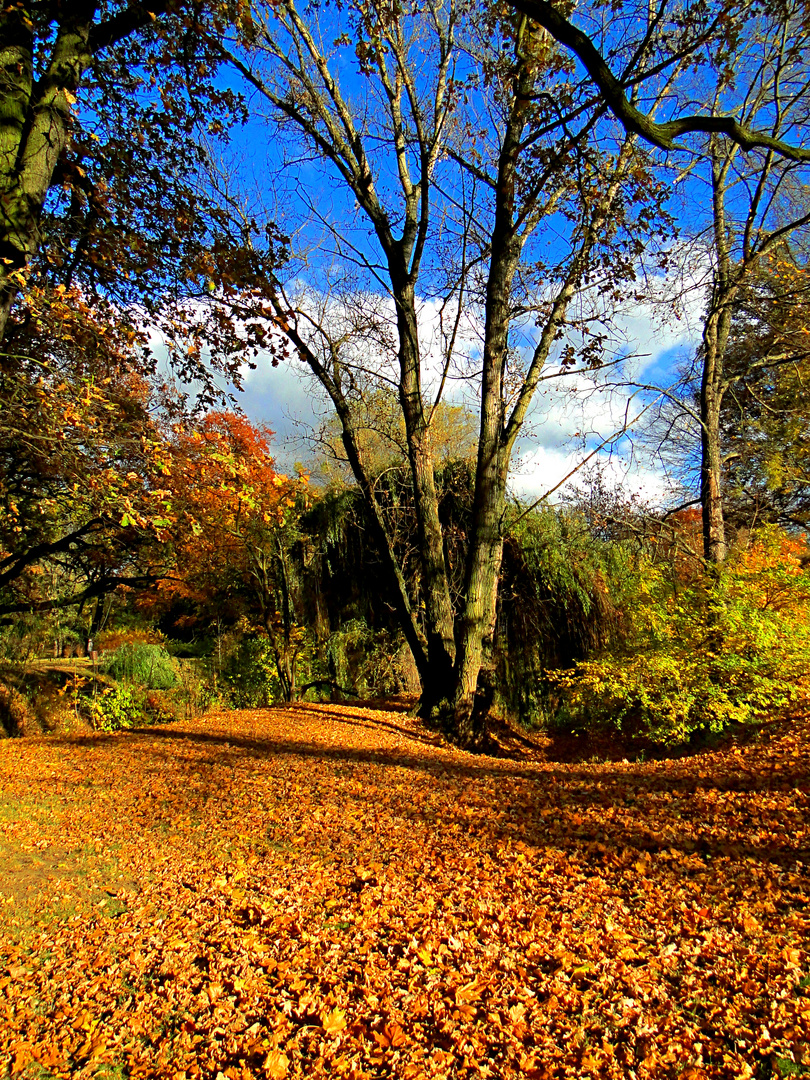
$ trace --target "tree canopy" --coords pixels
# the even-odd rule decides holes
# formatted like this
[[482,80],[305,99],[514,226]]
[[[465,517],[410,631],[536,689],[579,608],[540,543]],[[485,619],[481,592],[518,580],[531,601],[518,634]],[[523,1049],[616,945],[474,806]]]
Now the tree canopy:
[[[573,13],[540,0],[474,10],[456,1],[330,5],[177,3],[15,4],[0,19],[7,106],[0,135],[2,377],[5,528],[1,561],[7,615],[79,605],[120,585],[169,580],[173,558],[195,563],[199,594],[252,583],[267,640],[283,625],[288,649],[298,616],[285,575],[285,525],[272,517],[300,487],[276,475],[265,430],[222,411],[205,414],[240,384],[249,363],[293,363],[334,411],[322,433],[341,478],[351,473],[394,616],[422,682],[421,716],[464,746],[483,744],[498,658],[505,543],[533,508],[512,506],[507,485],[542,390],[567,385],[597,393],[606,370],[623,372],[637,394],[659,392],[637,377],[621,330],[629,310],[647,304],[688,253],[702,289],[697,381],[681,396],[659,387],[695,424],[686,456],[699,454],[704,558],[719,569],[728,555],[727,501],[759,507],[771,493],[769,517],[799,523],[805,481],[799,428],[802,368],[800,316],[787,307],[772,264],[806,225],[807,27],[803,3],[739,5],[721,0],[690,6],[591,3]],[[60,559],[60,592],[43,588],[42,568]],[[775,449],[758,455],[738,449],[745,441]],[[631,428],[629,396],[617,438]]]

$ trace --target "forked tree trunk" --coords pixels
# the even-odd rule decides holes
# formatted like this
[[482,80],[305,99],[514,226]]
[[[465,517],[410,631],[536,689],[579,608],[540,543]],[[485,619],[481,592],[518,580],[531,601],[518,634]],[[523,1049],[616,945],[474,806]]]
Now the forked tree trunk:
[[[588,263],[589,253],[618,186],[612,179],[595,210],[592,191],[583,191],[584,220],[573,255],[545,320],[525,379],[507,417],[507,364],[513,288],[525,237],[570,188],[567,172],[551,192],[547,188],[558,164],[565,171],[580,135],[564,136],[554,159],[523,178],[529,189],[518,185],[518,165],[526,148],[522,139],[544,53],[533,46],[531,27],[524,21],[517,34],[514,81],[492,190],[495,220],[486,246],[489,261],[482,371],[481,415],[473,510],[468,539],[464,597],[454,611],[440,517],[430,427],[435,408],[423,393],[416,302],[419,267],[429,232],[433,170],[445,151],[443,128],[448,119],[454,18],[446,26],[436,17],[433,22],[442,58],[431,108],[419,102],[399,15],[371,6],[369,18],[380,17],[379,33],[385,45],[376,60],[403,199],[393,215],[380,202],[371,158],[366,152],[363,133],[330,70],[329,64],[291,0],[282,0],[280,26],[296,47],[282,56],[285,71],[294,56],[311,59],[321,81],[311,78],[308,59],[293,64],[294,79],[306,89],[306,108],[290,101],[252,72],[246,72],[252,84],[332,162],[373,228],[385,260],[397,321],[398,390],[407,441],[418,537],[420,610],[414,611],[374,487],[364,467],[344,386],[340,342],[307,314],[291,312],[278,294],[273,300],[278,321],[331,398],[341,422],[349,462],[368,505],[381,553],[395,589],[396,609],[418,667],[422,686],[421,714],[427,720],[440,723],[455,742],[474,749],[484,741],[492,690],[490,668],[503,540],[503,517],[510,457],[546,361]],[[282,57],[275,38],[266,32],[265,44],[272,55]],[[418,144],[416,181],[411,174],[413,141]],[[313,348],[307,338],[315,325],[321,344]],[[414,112],[412,125],[403,118],[409,108]]]
[[555,335],[557,320],[562,318],[573,290],[567,285],[562,287],[537,347],[522,392],[509,418],[504,387],[512,310],[513,283],[520,263],[523,242],[517,222],[517,175],[528,106],[533,94],[536,79],[531,62],[521,57],[509,118],[504,131],[498,162],[489,273],[487,280],[481,394],[481,413],[472,518],[466,568],[464,604],[458,618],[456,662],[450,719],[454,741],[466,748],[477,749],[486,743],[488,716],[494,694],[493,648],[496,623],[498,588],[503,549],[503,517],[506,500],[506,486],[512,450],[534,391],[531,383],[545,363]]

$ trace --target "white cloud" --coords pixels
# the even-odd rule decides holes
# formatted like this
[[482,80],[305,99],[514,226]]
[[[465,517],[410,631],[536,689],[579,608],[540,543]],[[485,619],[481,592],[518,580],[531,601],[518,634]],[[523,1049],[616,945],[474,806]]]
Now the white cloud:
[[592,457],[588,450],[569,450],[558,448],[538,447],[520,454],[510,484],[512,491],[522,499],[533,501],[548,497],[550,503],[558,502],[575,489],[585,484],[590,470],[597,466],[606,487],[619,489],[626,497],[635,496],[652,505],[663,505],[672,498],[673,489],[661,472],[621,453],[604,451]]
[[[523,433],[513,469],[512,488],[521,494],[535,499],[554,486],[593,449],[619,431],[625,422],[643,409],[645,398],[614,380],[614,388],[604,388],[614,370],[603,373],[566,374],[541,383]],[[276,452],[280,467],[289,469],[294,461],[305,454],[301,433],[316,428],[330,411],[329,403],[302,361],[293,357],[273,368],[268,357],[259,356],[256,369],[243,371],[245,390],[240,402],[250,418],[269,424],[276,434]],[[614,320],[614,348],[632,358],[624,365],[625,373],[634,380],[673,381],[676,358],[695,353],[704,293],[696,277],[682,295],[681,317],[665,317],[669,308],[659,299],[630,306]],[[653,502],[667,498],[670,488],[660,468],[629,452],[626,442],[600,450],[595,459],[624,491],[640,493]],[[477,382],[463,378],[480,358],[481,326],[474,312],[466,311],[460,325],[457,347],[461,362],[451,374],[445,393],[449,399],[477,408]],[[439,303],[430,300],[421,305],[419,314],[425,388],[434,393],[441,373],[441,338]],[[390,297],[370,297],[381,324],[394,324],[394,310]],[[391,357],[364,355],[365,366],[378,366],[392,374]],[[672,285],[662,278],[656,284],[662,298]],[[581,471],[568,484],[581,481]],[[556,374],[550,365],[548,375]]]

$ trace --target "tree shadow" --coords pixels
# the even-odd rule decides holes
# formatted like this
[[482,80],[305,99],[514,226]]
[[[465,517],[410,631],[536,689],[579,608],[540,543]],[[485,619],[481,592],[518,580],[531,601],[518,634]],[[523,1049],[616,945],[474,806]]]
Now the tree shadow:
[[[446,746],[445,741],[440,734],[421,729],[416,725],[397,724],[380,716],[369,717],[363,713],[351,711],[355,708],[365,708],[372,709],[370,705],[355,703],[350,706],[340,706],[340,714],[328,712],[328,707],[317,708],[305,702],[297,702],[282,706],[285,712],[299,714],[321,720],[328,719],[328,723],[340,723],[372,730],[382,729],[432,747]],[[380,707],[381,712],[389,712],[389,709]],[[405,707],[397,711],[406,712]]]
[[[810,790],[810,753],[787,768],[779,768],[770,772],[741,768],[735,772],[712,776],[708,774],[712,762],[703,764],[700,757],[678,759],[662,772],[662,763],[595,763],[585,767],[552,761],[536,760],[530,762],[470,754],[446,746],[440,738],[416,734],[408,727],[343,712],[340,716],[329,714],[329,723],[371,729],[380,728],[405,737],[416,745],[413,752],[385,747],[364,749],[347,746],[332,746],[322,742],[179,730],[171,725],[134,728],[119,732],[55,736],[49,740],[57,745],[91,748],[121,739],[148,740],[206,745],[244,750],[249,757],[258,758],[286,755],[348,763],[374,763],[458,779],[493,777],[513,778],[517,780],[564,782],[568,786],[599,787],[601,802],[612,787],[657,793],[695,794],[705,790],[728,792]],[[692,767],[700,771],[699,776],[689,772]]]
[[[197,759],[198,767],[238,769],[264,759],[293,758],[342,767],[358,765],[403,769],[456,787],[437,821],[436,810],[425,810],[417,800],[409,802],[396,793],[396,813],[441,829],[449,828],[490,840],[520,842],[538,848],[602,848],[606,854],[627,849],[650,853],[676,852],[685,857],[754,859],[786,866],[810,861],[806,822],[797,806],[795,814],[760,806],[749,822],[738,822],[729,836],[721,814],[712,820],[710,808],[689,802],[707,792],[756,793],[757,785],[771,792],[787,792],[807,782],[807,771],[801,762],[754,781],[750,772],[710,774],[698,759],[682,759],[664,771],[662,765],[597,765],[586,769],[546,762],[518,763],[511,760],[485,758],[446,749],[389,720],[348,711],[327,714],[329,723],[361,728],[378,728],[407,737],[414,749],[338,747],[314,741],[259,737],[158,727],[137,729],[124,733],[57,740],[70,745],[102,744],[122,738],[153,753],[157,745],[210,747],[211,755]],[[597,823],[582,816],[599,807],[623,809],[622,821],[606,818]],[[470,816],[468,799],[461,798],[461,792],[474,795],[477,814]],[[373,800],[385,798],[385,783],[374,785]],[[293,710],[304,716],[312,714],[324,719],[323,713],[303,707]],[[775,837],[767,842],[745,836],[750,831]],[[795,817],[795,834],[792,841],[785,828]],[[700,768],[704,775],[690,775],[689,767]]]

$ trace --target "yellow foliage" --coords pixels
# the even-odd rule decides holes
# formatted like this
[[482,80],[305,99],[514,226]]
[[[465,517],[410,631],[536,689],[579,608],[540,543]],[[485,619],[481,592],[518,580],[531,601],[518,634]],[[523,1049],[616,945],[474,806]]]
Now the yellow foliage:
[[581,724],[606,723],[667,743],[682,742],[697,730],[719,731],[730,724],[756,721],[782,711],[810,690],[810,572],[806,563],[807,547],[804,538],[791,537],[772,525],[758,533],[744,550],[732,555],[717,580],[707,576],[687,588],[671,584],[661,567],[646,561],[640,568],[633,606],[625,613],[627,629],[623,639],[598,657],[578,663],[573,670],[549,672],[552,682],[564,692],[563,720]]

